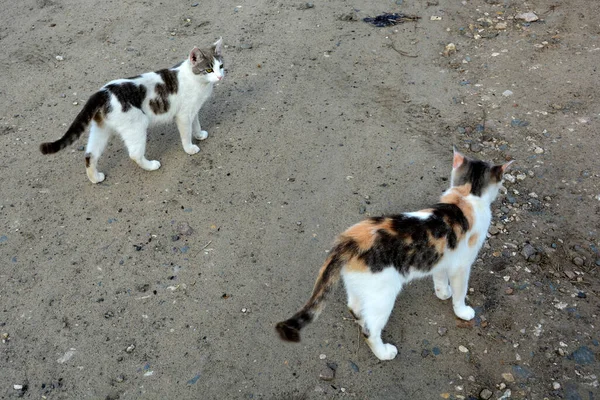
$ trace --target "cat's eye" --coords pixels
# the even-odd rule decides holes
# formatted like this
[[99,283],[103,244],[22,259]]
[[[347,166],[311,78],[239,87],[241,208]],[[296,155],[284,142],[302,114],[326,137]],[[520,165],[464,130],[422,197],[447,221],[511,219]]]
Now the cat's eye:
[[224,64],[221,64],[220,67],[222,70],[224,68]]
[[212,73],[213,71],[213,69],[211,68],[207,68],[205,71],[208,73]]

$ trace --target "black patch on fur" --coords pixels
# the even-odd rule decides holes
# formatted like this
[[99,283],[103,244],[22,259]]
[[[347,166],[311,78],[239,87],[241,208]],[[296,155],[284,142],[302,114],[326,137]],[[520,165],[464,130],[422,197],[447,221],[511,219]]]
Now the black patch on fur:
[[313,320],[311,313],[304,310],[302,310],[297,313],[291,318],[285,321],[280,322],[276,325],[276,329],[282,339],[286,341],[295,342],[300,342],[300,331],[302,328]]
[[85,153],[85,164],[86,168],[89,168],[90,167],[90,163],[91,153]]
[[[469,229],[468,221],[457,205],[440,203],[434,206],[432,214],[429,218],[424,219],[403,214],[390,216],[392,233],[382,229],[377,232],[373,244],[370,248],[359,255],[360,259],[365,262],[374,273],[379,272],[392,265],[402,274],[408,273],[411,267],[423,271],[429,271],[439,260],[443,254],[438,252],[434,244],[430,240],[430,235],[436,239],[446,238],[446,245],[452,249],[456,247],[458,240],[453,228],[456,223],[465,232]],[[373,218],[372,221],[382,221],[382,219]]]
[[131,82],[124,82],[117,84],[110,84],[105,88],[113,94],[114,94],[121,104],[123,112],[127,112],[132,106],[141,110],[143,102],[146,96],[146,87],[142,85],[137,85]]
[[177,71],[166,69],[155,72],[160,76],[164,83],[155,85],[155,89],[156,97],[149,101],[149,106],[155,114],[159,114],[168,112],[170,107],[170,103],[168,99],[169,95],[178,93],[178,82]]
[[[457,244],[457,238],[452,226],[457,225],[459,226],[464,234],[469,228],[468,220],[460,208],[456,204],[438,203],[433,207],[434,211],[433,212],[434,216],[441,218],[442,222],[447,221],[450,226],[450,231],[445,235],[447,239],[447,245],[450,249],[454,249]],[[442,237],[433,235],[437,238]]]
[[453,186],[461,186],[468,183],[471,183],[471,192],[473,195],[480,196],[488,185],[490,180],[490,165],[484,161],[469,159],[465,159],[465,161],[457,171],[456,182],[453,182]]
[[86,129],[93,118],[99,118],[95,116],[99,113],[107,114],[110,110],[110,96],[108,92],[104,90],[100,90],[92,95],[88,100],[62,138],[54,142],[48,142],[40,144],[40,151],[44,154],[50,154],[55,153],[66,147],[76,141]]

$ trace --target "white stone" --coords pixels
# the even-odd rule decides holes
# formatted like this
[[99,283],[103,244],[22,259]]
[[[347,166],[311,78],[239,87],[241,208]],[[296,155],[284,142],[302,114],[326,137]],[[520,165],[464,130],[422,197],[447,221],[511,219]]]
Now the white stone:
[[513,92],[509,90],[505,90],[502,94],[503,96],[508,97],[513,95]]
[[523,20],[527,22],[533,22],[538,20],[539,18],[535,13],[531,12],[526,12],[528,13],[521,13],[516,15],[515,18],[516,19]]
[[465,347],[466,346],[461,345],[459,347],[459,351],[463,353],[466,353],[470,351]]

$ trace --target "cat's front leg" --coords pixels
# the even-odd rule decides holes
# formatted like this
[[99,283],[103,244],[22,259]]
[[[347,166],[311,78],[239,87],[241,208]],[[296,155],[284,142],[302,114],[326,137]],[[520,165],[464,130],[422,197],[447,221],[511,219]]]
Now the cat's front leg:
[[193,119],[195,116],[191,118],[187,116],[182,116],[178,115],[175,119],[180,134],[181,142],[185,152],[191,155],[198,153],[200,150],[200,148],[192,143]]
[[192,133],[194,138],[198,140],[205,140],[208,136],[208,132],[203,130],[201,130],[201,126],[197,115],[193,120]]
[[452,296],[453,308],[456,316],[464,320],[472,320],[475,316],[475,310],[471,307],[466,305],[465,301],[468,287],[468,282],[470,271],[470,266],[466,267],[460,267],[452,269],[449,273],[450,286],[451,286],[453,294]]

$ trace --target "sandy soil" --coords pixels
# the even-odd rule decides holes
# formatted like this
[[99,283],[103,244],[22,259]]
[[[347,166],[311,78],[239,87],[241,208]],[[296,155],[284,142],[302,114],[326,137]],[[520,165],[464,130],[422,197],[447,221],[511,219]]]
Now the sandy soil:
[[[300,399],[348,397],[363,399],[599,399],[598,360],[600,171],[598,161],[600,4],[592,0],[415,0],[370,2],[334,0],[312,4],[267,0],[230,3],[213,0],[169,2],[65,0],[3,1],[0,28],[0,355],[0,397],[40,399]],[[317,272],[337,232],[366,216],[411,210],[433,203],[448,183],[453,142],[468,154],[499,162],[512,158],[518,160],[507,184],[508,194],[495,202],[492,232],[473,270],[469,300],[479,313],[471,324],[456,320],[448,303],[436,300],[430,279],[412,283],[400,296],[383,338],[399,346],[399,356],[391,362],[378,362],[364,343],[345,308],[343,289],[336,291],[319,321],[307,328],[299,346],[278,341],[272,326],[306,301]],[[196,156],[183,153],[174,124],[150,130],[148,155],[161,161],[161,170],[147,173],[132,163],[118,140],[114,140],[99,163],[107,181],[95,186],[86,179],[82,148],[85,138],[54,156],[41,156],[38,143],[61,137],[89,95],[109,80],[171,66],[184,59],[193,46],[205,44],[224,37],[227,75],[200,113],[203,128],[211,133]],[[384,12],[402,12],[422,17],[419,21],[379,29],[361,20]],[[513,18],[521,12],[535,12],[540,20],[529,23]]]

